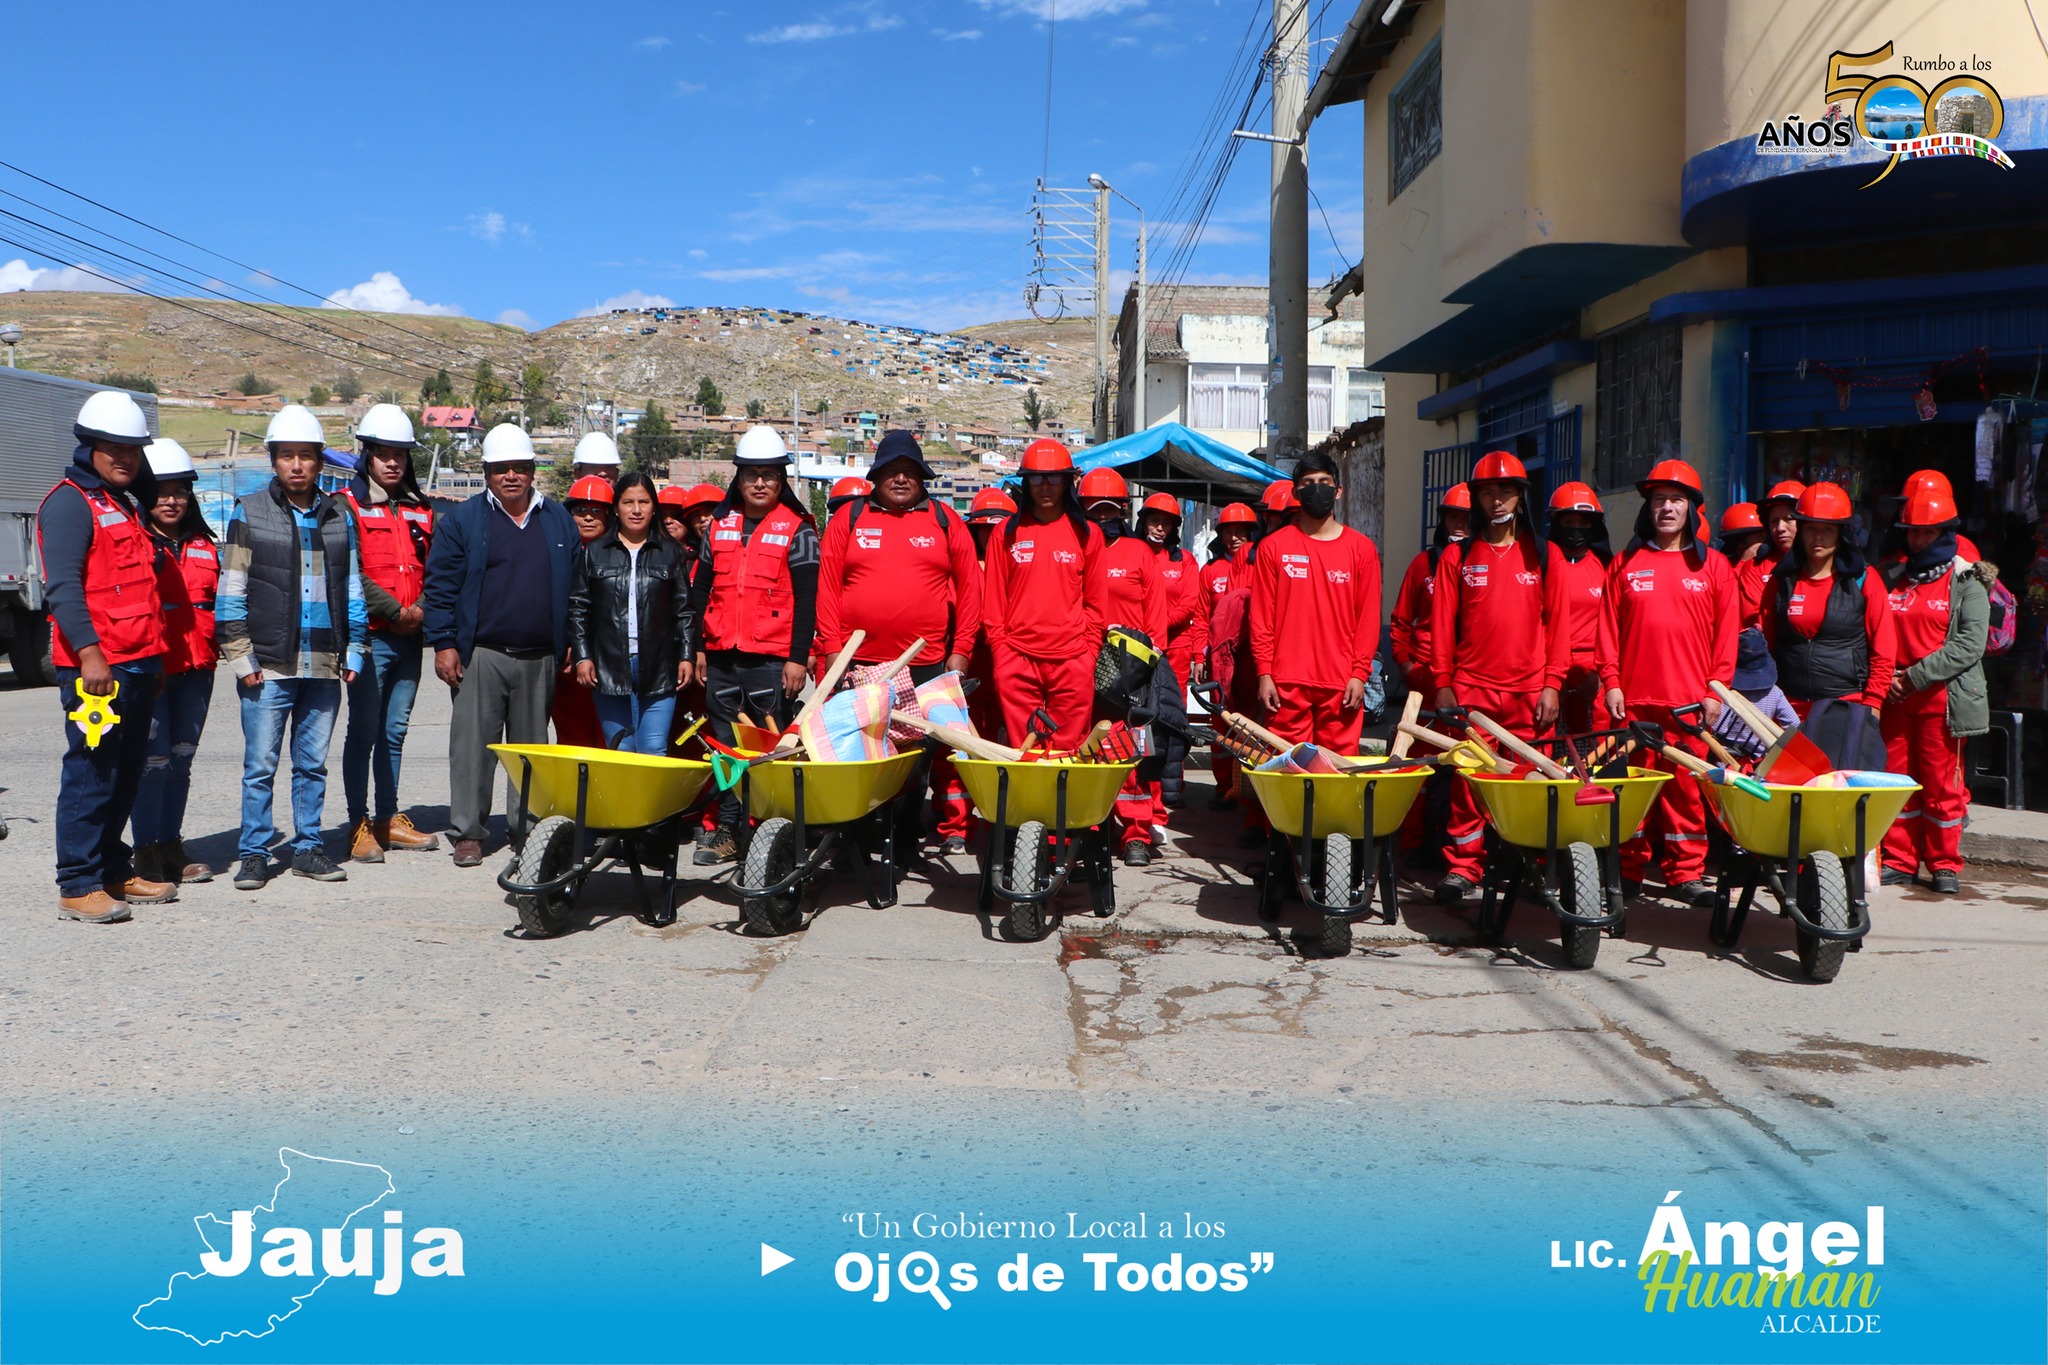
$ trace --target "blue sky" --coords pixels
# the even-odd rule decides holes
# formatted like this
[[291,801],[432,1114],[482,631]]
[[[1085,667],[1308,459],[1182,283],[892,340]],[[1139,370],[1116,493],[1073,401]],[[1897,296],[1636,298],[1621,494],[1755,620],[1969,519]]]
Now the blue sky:
[[[540,327],[614,300],[776,305],[874,320],[947,327],[1022,315],[1031,186],[1046,161],[1047,10],[1056,3],[1049,179],[1076,186],[1095,171],[1158,218],[1256,14],[1255,47],[1267,42],[1268,0],[853,0],[847,3],[317,6],[120,4],[94,9],[90,35],[71,32],[80,10],[33,4],[14,12],[14,32],[45,34],[45,59],[10,62],[6,161],[325,296],[394,311],[446,311]],[[1357,259],[1361,117],[1355,104],[1317,123],[1310,175],[1330,222],[1312,206],[1312,273],[1318,282]],[[1267,147],[1246,143],[1186,273],[1190,281],[1264,282]],[[0,244],[0,289],[105,286],[64,268],[100,258]],[[132,235],[136,232],[2,169],[0,188]],[[1350,16],[1349,0],[1310,0],[1316,64]],[[156,238],[147,241],[225,283],[251,285],[250,273]],[[1117,201],[1113,263],[1128,271],[1134,215]],[[311,301],[256,276],[252,285],[282,303]],[[193,293],[151,274],[151,292]],[[13,199],[0,208],[52,221]]]

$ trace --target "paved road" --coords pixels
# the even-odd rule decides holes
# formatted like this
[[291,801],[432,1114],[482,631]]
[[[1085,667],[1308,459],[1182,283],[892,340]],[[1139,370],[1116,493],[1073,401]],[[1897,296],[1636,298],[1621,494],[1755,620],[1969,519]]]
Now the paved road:
[[[1739,953],[1712,950],[1699,913],[1644,904],[1590,972],[1560,970],[1553,931],[1528,915],[1502,950],[1477,945],[1468,916],[1431,906],[1406,887],[1401,924],[1362,928],[1355,952],[1335,961],[1303,954],[1292,935],[1308,926],[1295,906],[1273,933],[1257,923],[1231,816],[1202,811],[1205,783],[1163,863],[1120,875],[1120,915],[1097,922],[1075,891],[1064,933],[1032,945],[1004,942],[972,912],[972,861],[906,884],[898,908],[872,911],[847,881],[828,883],[809,929],[781,940],[744,937],[726,886],[693,869],[678,924],[660,931],[635,921],[624,876],[598,878],[584,902],[589,924],[553,941],[525,941],[487,869],[457,871],[444,854],[397,855],[332,887],[287,877],[252,895],[217,881],[117,928],[59,923],[52,904],[49,824],[59,739],[53,693],[0,686],[0,797],[14,833],[0,848],[7,934],[1,1014],[10,1098],[61,1105],[87,1096],[208,1104],[256,1094],[374,1097],[393,1106],[463,1097],[540,1102],[591,1094],[630,1098],[742,1080],[750,1089],[869,1083],[1052,1092],[1269,1094],[1425,1102],[1484,1094],[1503,1103],[1710,1108],[1729,1115],[1766,1145],[1783,1144],[1788,1117],[1964,1104],[2038,1092],[2047,894],[2039,880],[1973,876],[1965,900],[1885,890],[1875,904],[1879,930],[1830,987],[1799,982],[1786,925],[1756,917]],[[224,680],[196,772],[190,846],[222,867],[231,859],[240,742]],[[447,699],[430,684],[413,723],[406,787],[429,802],[444,792]],[[419,822],[434,829],[442,809],[420,805]]]

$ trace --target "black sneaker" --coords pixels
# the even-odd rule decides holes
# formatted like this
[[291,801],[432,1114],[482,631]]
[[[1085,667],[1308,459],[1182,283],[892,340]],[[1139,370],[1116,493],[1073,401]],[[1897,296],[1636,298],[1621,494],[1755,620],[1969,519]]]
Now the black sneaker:
[[942,852],[946,855],[954,855],[965,854],[968,850],[967,840],[961,836],[949,836],[943,841]]
[[1696,879],[1666,887],[1667,897],[1687,906],[1699,907],[1711,906],[1715,900],[1715,893],[1710,883]]
[[730,829],[718,829],[709,843],[697,849],[692,860],[697,865],[712,865],[738,860],[738,847],[736,837]]
[[716,827],[708,829],[700,828],[696,833],[694,840],[696,847],[701,848],[710,846],[715,840],[720,831]]
[[1938,870],[1932,873],[1932,888],[1937,894],[1952,895],[1959,895],[1961,890],[1959,873],[1952,870]]
[[1880,882],[1881,886],[1905,886],[1914,885],[1917,880],[1915,873],[1885,865],[1881,870]]
[[1149,844],[1141,839],[1124,845],[1121,855],[1124,865],[1132,867],[1147,867],[1153,860],[1152,850]]
[[1447,905],[1457,905],[1463,903],[1475,889],[1475,885],[1463,876],[1456,874],[1447,874],[1436,886],[1433,893],[1433,898],[1437,903]]
[[303,850],[295,854],[291,870],[293,875],[325,882],[338,882],[347,880],[347,874],[330,860],[322,849]]
[[261,856],[250,856],[241,860],[235,873],[232,884],[235,889],[248,891],[262,889],[267,883],[269,876],[268,858]]

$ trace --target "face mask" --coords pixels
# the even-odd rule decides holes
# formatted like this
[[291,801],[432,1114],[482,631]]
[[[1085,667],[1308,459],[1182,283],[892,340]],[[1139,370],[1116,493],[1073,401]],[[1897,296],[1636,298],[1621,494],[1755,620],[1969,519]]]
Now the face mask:
[[1589,547],[1593,540],[1593,532],[1591,528],[1558,527],[1554,537],[1559,544],[1570,550],[1583,550]]
[[1295,493],[1304,512],[1317,519],[1328,517],[1333,512],[1338,490],[1334,485],[1317,483],[1299,486]]

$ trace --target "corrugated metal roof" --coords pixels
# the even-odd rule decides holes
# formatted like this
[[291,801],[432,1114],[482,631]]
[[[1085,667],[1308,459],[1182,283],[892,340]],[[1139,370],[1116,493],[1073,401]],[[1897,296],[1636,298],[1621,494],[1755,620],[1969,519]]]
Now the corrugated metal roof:
[[[87,394],[112,387],[11,368],[0,368],[0,511],[32,511],[63,476],[77,443],[71,428]],[[149,393],[131,393],[145,413],[152,434],[159,432],[157,398]]]

